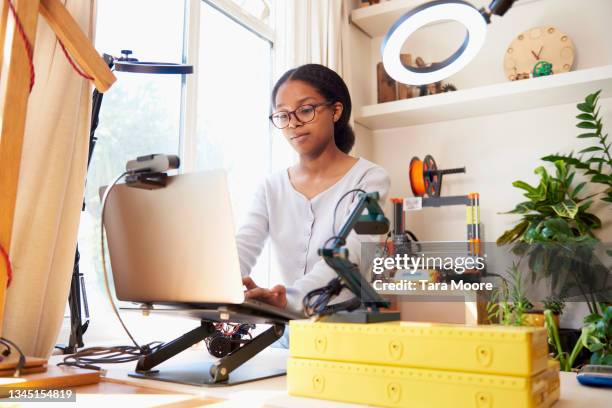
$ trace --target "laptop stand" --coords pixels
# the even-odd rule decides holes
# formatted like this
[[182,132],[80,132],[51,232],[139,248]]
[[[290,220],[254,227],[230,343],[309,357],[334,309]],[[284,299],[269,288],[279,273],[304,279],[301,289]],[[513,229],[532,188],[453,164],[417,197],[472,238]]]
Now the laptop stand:
[[213,321],[201,320],[201,326],[162,346],[155,351],[139,358],[135,372],[127,374],[132,377],[150,379],[201,386],[208,385],[231,385],[278,376],[287,374],[285,368],[261,367],[253,367],[244,366],[242,365],[283,336],[285,325],[281,323],[275,323],[269,328],[243,345],[238,349],[215,362],[194,363],[177,367],[164,367],[164,371],[152,370],[158,365],[208,337],[216,332]]

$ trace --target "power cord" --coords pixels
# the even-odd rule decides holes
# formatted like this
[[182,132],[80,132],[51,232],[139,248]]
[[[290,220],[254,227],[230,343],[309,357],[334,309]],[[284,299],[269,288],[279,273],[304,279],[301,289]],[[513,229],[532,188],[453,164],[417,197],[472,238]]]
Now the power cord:
[[105,371],[95,364],[118,364],[127,362],[136,361],[142,356],[154,352],[164,344],[161,342],[152,342],[141,347],[127,346],[95,347],[89,347],[81,350],[72,355],[66,356],[63,361],[57,364],[59,366],[63,365],[88,369],[98,370],[105,373]]
[[132,172],[125,171],[112,182],[106,189],[103,195],[101,206],[100,244],[104,282],[107,296],[111,305],[112,309],[126,333],[136,347],[140,350],[141,346],[136,341],[124,323],[114,302],[110,289],[108,277],[108,272],[106,266],[106,257],[105,244],[104,225],[105,209],[108,196],[117,183],[125,176]]
[[19,359],[13,375],[15,377],[19,377],[21,370],[25,367],[26,361],[25,356],[19,347],[13,342],[1,336],[0,340],[0,344],[4,345],[6,348],[1,354],[3,358],[7,357],[11,354],[13,347],[19,354]]
[[125,331],[135,346],[92,347],[83,349],[72,355],[65,357],[63,361],[58,365],[63,365],[105,371],[94,364],[112,364],[123,363],[137,360],[142,356],[147,355],[155,351],[161,347],[164,343],[158,341],[149,343],[142,346],[137,342],[123,321],[115,304],[110,288],[106,263],[104,225],[104,219],[106,203],[108,196],[117,183],[125,176],[132,173],[131,171],[125,171],[112,182],[106,189],[103,195],[101,206],[100,242],[104,282],[107,296],[114,313]]
[[337,211],[340,204],[344,199],[346,197],[351,193],[360,192],[364,194],[368,194],[362,189],[360,189],[356,188],[358,189],[353,189],[348,191],[342,195],[340,199],[338,201],[334,209],[332,225],[332,228],[333,236],[336,236],[335,224]]
[[342,311],[351,311],[361,307],[361,302],[356,296],[347,301],[331,305],[329,305],[329,302],[340,293],[342,289],[347,287],[341,281],[340,277],[330,280],[326,286],[315,289],[306,294],[303,300],[303,306],[305,314],[309,317],[316,316],[323,316],[333,314]]

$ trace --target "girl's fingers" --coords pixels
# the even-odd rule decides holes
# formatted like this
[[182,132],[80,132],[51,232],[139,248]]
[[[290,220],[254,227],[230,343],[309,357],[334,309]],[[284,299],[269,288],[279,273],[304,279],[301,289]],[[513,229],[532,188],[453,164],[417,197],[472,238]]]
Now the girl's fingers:
[[249,290],[254,289],[258,287],[255,283],[251,277],[247,276],[242,278],[242,282],[245,287],[246,285],[247,290]]
[[245,297],[249,299],[256,298],[270,298],[271,294],[270,290],[264,288],[260,288],[258,287],[254,289],[251,289],[245,292]]

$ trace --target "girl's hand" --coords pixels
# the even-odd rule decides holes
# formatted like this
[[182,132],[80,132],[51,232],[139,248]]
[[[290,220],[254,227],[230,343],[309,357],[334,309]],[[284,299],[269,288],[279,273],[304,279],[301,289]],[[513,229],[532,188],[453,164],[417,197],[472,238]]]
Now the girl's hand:
[[245,294],[245,298],[258,300],[280,308],[284,308],[287,306],[286,287],[282,285],[277,285],[270,289],[260,287],[255,284],[251,277],[242,277],[243,284],[246,288]]

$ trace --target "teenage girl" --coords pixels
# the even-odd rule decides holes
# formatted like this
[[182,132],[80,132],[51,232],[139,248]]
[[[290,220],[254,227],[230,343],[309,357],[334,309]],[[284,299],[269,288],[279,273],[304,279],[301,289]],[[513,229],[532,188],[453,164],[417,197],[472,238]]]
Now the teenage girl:
[[[287,71],[274,86],[272,93],[273,112],[269,117],[275,127],[282,130],[284,137],[300,156],[298,162],[292,166],[269,176],[258,190],[245,224],[241,226],[236,237],[246,298],[258,300],[297,312],[302,312],[302,300],[309,291],[324,286],[337,275],[316,252],[340,229],[356,201],[357,194],[349,194],[340,204],[334,217],[334,210],[341,197],[350,190],[361,189],[367,192],[379,191],[381,207],[389,189],[389,177],[383,168],[367,160],[349,155],[355,141],[355,135],[349,124],[351,112],[351,100],[346,84],[336,72],[322,65],[308,64]],[[248,276],[269,237],[274,250],[283,282],[271,288],[260,287]],[[347,241],[350,259],[359,264],[360,244],[365,238],[352,232]],[[346,300],[352,296],[344,292],[337,300]]]

